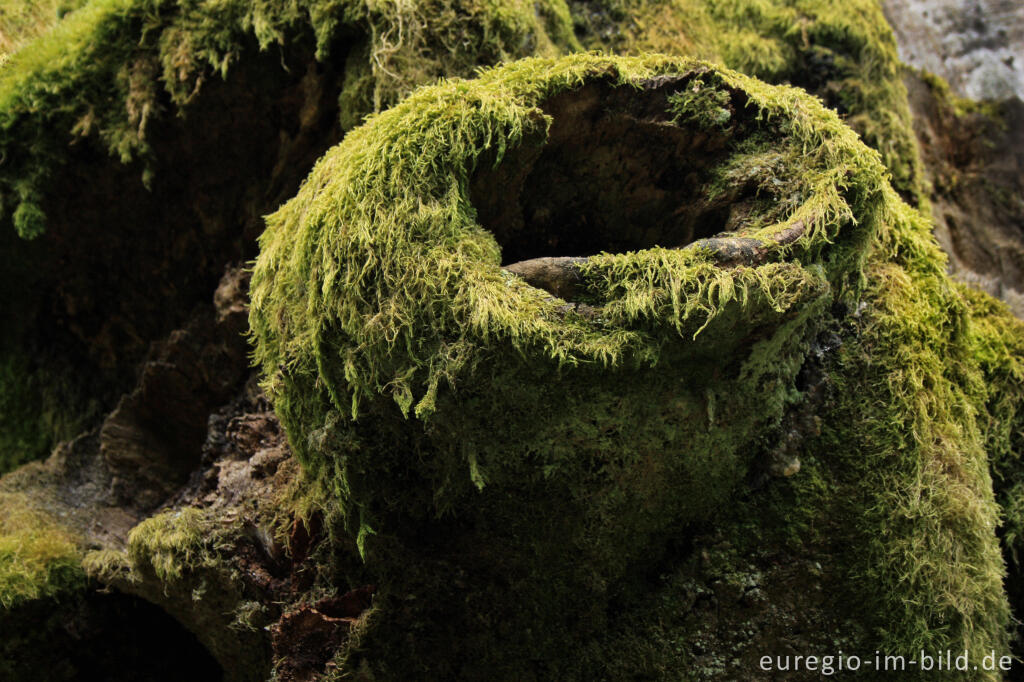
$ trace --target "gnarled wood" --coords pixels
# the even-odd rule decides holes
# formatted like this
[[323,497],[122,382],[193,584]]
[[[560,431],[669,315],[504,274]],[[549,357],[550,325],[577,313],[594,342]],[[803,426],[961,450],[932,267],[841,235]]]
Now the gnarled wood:
[[[805,222],[797,221],[768,240],[745,237],[717,237],[701,239],[681,248],[688,249],[700,248],[708,250],[715,263],[723,267],[742,265],[754,266],[764,263],[775,248],[792,244],[805,233]],[[545,257],[530,259],[507,265],[503,269],[520,277],[530,285],[544,290],[561,299],[571,302],[580,292],[582,278],[579,266],[587,257]]]

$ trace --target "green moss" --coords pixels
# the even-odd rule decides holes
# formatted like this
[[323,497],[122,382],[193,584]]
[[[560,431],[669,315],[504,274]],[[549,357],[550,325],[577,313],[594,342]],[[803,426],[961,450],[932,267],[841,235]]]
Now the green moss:
[[151,570],[160,582],[171,582],[181,579],[185,573],[213,560],[213,553],[217,540],[217,533],[211,533],[212,524],[202,510],[187,507],[179,510],[162,513],[145,520],[131,531],[128,541],[128,557],[135,570]]
[[[436,0],[402,3],[305,1],[297,3],[181,3],[152,0],[94,0],[56,24],[40,23],[41,38],[22,48],[0,75],[0,206],[22,238],[36,238],[46,230],[46,205],[55,172],[70,159],[68,150],[93,143],[124,162],[138,161],[143,183],[158,183],[148,131],[159,118],[184,114],[207,81],[226,77],[233,65],[256,49],[268,50],[298,43],[315,45],[318,60],[344,60],[340,117],[347,130],[369,113],[393,104],[419,84],[444,76],[468,75],[479,66],[531,54],[551,55],[581,48],[571,26],[574,20],[587,46],[637,52],[650,49],[706,57],[769,80],[804,85],[838,108],[881,154],[905,194],[917,192],[916,158],[902,86],[894,75],[895,53],[890,34],[876,7],[815,2],[793,7],[776,3],[631,2],[572,4],[572,10],[561,0],[537,3]],[[78,375],[64,366],[45,367],[38,349],[17,348],[23,339],[10,340],[12,355],[36,357],[28,374],[15,375],[27,362],[13,357],[5,361],[0,401],[19,407],[0,429],[0,459],[12,464],[41,456],[71,428],[87,422],[97,409],[64,382]],[[594,15],[616,28],[586,35],[586,17]],[[762,172],[759,179],[770,183],[785,175],[781,152],[771,173]],[[12,260],[26,261],[22,248],[12,244]],[[746,168],[764,168],[769,159],[751,159]],[[783,193],[765,194],[765,204]],[[18,284],[30,296],[34,287]]]
[[[622,86],[664,72],[709,72],[709,65],[661,58],[608,62],[604,58],[583,56],[555,63],[527,60],[484,75],[474,85],[456,82],[418,94],[355,132],[317,165],[300,195],[269,219],[253,289],[257,358],[271,378],[268,387],[276,398],[290,379],[276,373],[303,376],[339,356],[346,358],[343,375],[322,378],[325,398],[351,405],[355,416],[359,401],[385,392],[407,410],[415,403],[417,415],[428,415],[439,381],[473,362],[460,351],[472,339],[501,338],[519,349],[545,348],[545,355],[563,364],[651,362],[661,340],[617,325],[667,317],[674,332],[702,329],[734,299],[755,310],[757,299],[767,300],[768,308],[782,313],[798,298],[792,287],[810,275],[776,263],[760,269],[719,270],[701,250],[659,251],[591,259],[585,272],[594,297],[607,302],[608,326],[566,317],[558,302],[499,270],[500,251],[492,236],[478,227],[466,184],[480,155],[496,149],[499,156],[549,125],[535,108],[538,102],[589,80],[608,78]],[[864,182],[883,173],[877,162],[827,110],[794,90],[772,89],[726,71],[715,77],[746,94],[756,118],[780,122],[763,124],[809,149],[799,190],[808,200],[783,221],[750,234],[763,239],[799,219],[809,226],[797,252],[820,257],[826,245],[839,238],[861,241],[877,228],[872,211],[855,210],[861,217],[857,230],[840,235],[854,213],[848,199],[869,203],[878,197],[836,186],[835,180],[850,174]],[[322,337],[325,327],[337,329],[368,359],[354,358]],[[849,249],[834,248],[828,257],[838,264],[836,279],[856,265]],[[624,293],[613,289],[635,279],[627,271],[634,270],[638,290]],[[323,277],[323,287],[308,287],[309,276]],[[431,302],[435,296],[449,303],[448,308]],[[430,281],[451,282],[439,291]],[[378,299],[378,290],[387,292],[386,304]]]
[[[973,393],[979,373],[965,336],[966,308],[956,289],[940,273],[927,271],[922,259],[902,267],[880,263],[868,272],[871,307],[865,314],[859,337],[842,357],[838,412],[831,416],[828,443],[862,478],[861,504],[853,508],[866,552],[850,564],[860,583],[886,586],[865,596],[886,619],[872,621],[890,650],[914,650],[941,647],[1006,650],[1008,610],[1002,587],[1004,568],[995,531],[999,519]],[[923,237],[929,223],[917,219]],[[943,261],[937,257],[929,260],[928,267]]]
[[[363,45],[360,64],[349,64],[343,109],[348,123],[394,102],[420,84],[444,76],[467,75],[477,66],[532,54],[551,55],[580,47],[569,26],[573,19],[564,0],[548,0],[535,6],[524,3],[436,0],[403,3],[309,0],[297,3],[178,3],[156,0],[93,0],[17,54],[0,75],[0,147],[7,160],[0,172],[0,195],[20,234],[29,239],[45,230],[44,197],[49,177],[66,156],[65,136],[97,136],[113,155],[126,161],[151,154],[145,129],[168,105],[183,111],[206,79],[225,75],[253,41],[262,49],[312,37],[323,60],[344,41]],[[617,28],[584,37],[589,46],[635,53],[650,50],[709,58],[771,82],[791,82],[808,88],[845,114],[870,145],[880,150],[898,188],[909,196],[920,196],[920,169],[892,34],[876,3],[801,2],[707,3],[695,1],[634,2],[575,6],[577,24],[596,12]]]
[[[170,117],[204,116],[231,106],[197,98],[210,82],[232,77],[243,96],[262,88],[299,87],[297,78],[279,78],[256,51],[280,50],[284,72],[301,58],[299,76],[318,59],[317,73],[332,74],[342,82],[324,82],[326,90],[340,90],[342,125],[352,127],[376,107],[386,107],[418,84],[448,74],[470,74],[477,66],[527,54],[564,50],[572,39],[564,4],[447,0],[415,2],[179,2],[156,0],[96,0],[75,11],[18,50],[0,72],[0,211],[4,224],[0,288],[10,294],[0,342],[0,471],[46,454],[56,441],[76,435],[75,429],[90,424],[128,388],[147,346],[182,322],[182,316],[209,293],[202,282],[217,276],[221,259],[242,257],[241,239],[224,237],[246,222],[230,211],[195,219],[195,230],[172,220],[135,231],[147,209],[164,213],[161,201],[190,202],[175,191],[176,175],[167,182],[156,173],[176,150],[201,123],[172,123]],[[154,194],[150,198],[136,185],[119,194],[117,184],[94,184],[97,192],[121,197],[95,214],[89,198],[73,202],[76,215],[44,240],[49,215],[66,197],[64,184],[95,176],[95,165],[105,153],[126,164]],[[149,284],[169,295],[171,315],[132,295]],[[267,168],[259,182],[286,183],[293,171]],[[267,211],[277,188],[246,211]],[[286,149],[327,143],[311,139],[281,143]],[[124,249],[110,260],[74,255],[74,251],[109,254]],[[146,264],[125,270],[113,263],[122,259]],[[211,198],[214,214],[232,200]],[[259,190],[240,188],[238,198],[260,196]],[[156,128],[164,136],[154,148],[152,134]],[[211,171],[211,182],[233,182]],[[121,178],[115,163],[102,166]]]
[[[556,61],[526,60],[422,91],[367,122],[321,160],[297,197],[269,218],[253,278],[251,320],[266,386],[306,472],[333,491],[353,538],[385,587],[377,615],[344,665],[391,651],[390,675],[412,674],[412,660],[437,675],[511,674],[512,659],[530,650],[540,669],[577,678],[585,663],[558,652],[605,629],[609,599],[622,585],[632,561],[658,553],[666,537],[715,514],[773,446],[787,412],[805,399],[795,378],[835,296],[861,311],[833,378],[843,397],[825,414],[818,476],[793,494],[751,503],[746,530],[759,518],[790,519],[778,533],[795,538],[812,526],[837,528],[850,547],[840,570],[848,590],[843,617],[865,623],[859,646],[1004,648],[1007,617],[994,524],[997,517],[974,408],[964,307],[923,218],[899,200],[878,157],[818,101],[793,88],[774,87],[685,58],[577,56]],[[610,117],[617,88],[634,92],[652,119],[698,136],[722,135],[722,158],[707,170],[697,204],[725,196],[745,208],[735,234],[760,240],[772,255],[761,265],[724,267],[705,248],[649,248],[594,255],[581,264],[583,298],[599,312],[590,315],[502,271],[502,232],[483,229],[488,210],[473,201],[481,174],[521,178],[557,134],[558,116],[572,116],[572,92],[584,103],[598,87]],[[800,222],[807,230],[795,246],[771,248],[773,238]],[[399,594],[419,594],[412,622],[387,620],[411,608]],[[450,648],[457,639],[469,650],[494,653],[471,663]],[[464,575],[461,592],[438,582],[442,575]],[[511,636],[496,623],[536,623]],[[740,202],[736,187],[761,188]],[[850,503],[826,503],[834,490]],[[960,358],[947,372],[939,358]],[[487,642],[502,631],[500,651]]]
[[[176,510],[163,512],[142,521],[130,531],[126,549],[122,551],[110,549],[93,550],[85,554],[82,560],[82,567],[89,576],[106,584],[120,585],[130,590],[132,585],[150,581],[163,586],[165,592],[204,591],[201,587],[203,572],[230,571],[219,554],[230,547],[230,528],[218,526],[204,510],[192,507],[184,507]],[[200,599],[197,592],[193,597]]]
[[[366,45],[368,85],[355,78],[352,86],[365,94],[347,93],[348,99],[375,107],[386,106],[418,84],[445,75],[467,73],[477,66],[530,53],[555,51],[555,41],[572,41],[564,4],[558,0],[535,7],[521,3],[438,0],[410,3],[342,1],[182,3],[159,0],[93,0],[34,42],[15,53],[0,74],[0,148],[7,159],[0,173],[0,193],[20,235],[28,239],[39,235],[45,227],[44,197],[53,171],[65,159],[68,139],[95,135],[112,155],[125,162],[152,154],[146,134],[148,124],[168,107],[183,112],[205,80],[225,75],[252,43],[265,50],[291,42],[314,40],[320,60],[352,43]],[[153,181],[148,169],[143,180]]]
[[11,609],[31,601],[52,598],[83,589],[86,578],[80,567],[80,552],[75,540],[48,516],[34,509],[26,496],[14,493],[0,493],[0,608]]
[[0,5],[0,68],[7,61],[12,53],[28,42],[52,29],[55,24],[69,12],[84,4],[84,0],[4,0]]
[[[997,500],[1002,510],[1002,536],[1014,583],[1020,583],[1021,565],[1021,544],[1024,539],[1024,470],[1020,457],[1024,444],[1024,329],[1024,323],[1012,315],[1004,304],[961,284],[961,292],[971,308],[969,338],[973,344],[972,353],[980,365],[981,375],[974,384],[975,398],[980,415],[979,422],[990,463]],[[1019,593],[1019,585],[1014,590]]]
[[959,118],[973,114],[980,114],[998,122],[1002,119],[1001,110],[1001,103],[997,101],[984,101],[961,97],[953,93],[947,81],[940,76],[924,69],[920,69],[904,64],[903,68],[919,77],[929,88],[940,106],[946,108]]
[[140,523],[129,533],[126,551],[100,550],[87,553],[82,563],[90,577],[127,594],[137,594],[156,604],[194,634],[199,641],[219,662],[226,674],[225,679],[253,681],[268,679],[270,672],[270,649],[265,629],[278,614],[275,604],[254,608],[251,582],[246,581],[233,555],[244,542],[241,522],[226,522],[213,511],[190,507],[160,512]]
[[[805,85],[836,107],[879,153],[872,152],[820,102],[793,88],[773,87],[706,63],[677,58],[528,60],[423,90],[359,128],[320,162],[298,196],[270,218],[253,284],[253,329],[269,392],[307,471],[385,586],[372,615],[339,661],[354,670],[362,661],[398,678],[415,675],[515,677],[526,654],[538,676],[583,677],[603,655],[574,646],[600,639],[634,562],[660,554],[667,540],[716,518],[772,448],[787,415],[806,399],[796,380],[829,304],[839,299],[854,312],[842,324],[843,349],[828,368],[837,397],[821,412],[822,435],[805,444],[810,470],[741,504],[723,531],[729,547],[713,552],[708,578],[736,587],[751,573],[749,536],[770,528],[792,549],[811,536],[818,552],[835,559],[845,597],[837,607],[864,627],[851,644],[865,648],[1005,650],[1008,617],[995,529],[1002,503],[1010,547],[1019,539],[1019,325],[987,300],[950,284],[927,223],[886,184],[887,173],[903,195],[920,200],[920,174],[892,37],[875,2],[603,3],[577,27],[608,26],[590,45],[696,53],[773,81]],[[93,135],[123,161],[150,154],[146,126],[166,106],[183,113],[204,79],[224,75],[250,44],[265,50],[302,36],[318,45],[321,59],[354,33],[360,62],[347,63],[342,107],[346,125],[401,98],[419,83],[534,51],[555,53],[577,47],[565,5],[516,3],[174,3],[96,0],[13,59],[0,75],[0,145],[10,159],[0,171],[3,203],[24,238],[40,234],[48,178],[65,157],[66,135]],[[716,138],[724,151],[711,167],[699,169],[696,205],[745,204],[746,213],[729,227],[769,248],[767,262],[725,268],[707,248],[639,248],[595,255],[581,267],[587,313],[500,270],[504,242],[487,230],[472,187],[486,169],[524,167],[551,142],[553,100],[594,86],[640,94],[668,81],[654,119],[695,139]],[[88,569],[110,581],[152,580],[223,615],[244,605],[222,560],[216,524],[203,512],[191,508],[147,520],[132,533],[127,554],[90,554]],[[663,672],[690,665],[692,650],[677,650],[694,625],[660,620],[681,600],[697,569],[682,567],[659,595],[665,605],[632,611],[628,627],[609,640],[630,648],[649,634],[668,651],[661,663],[621,667]],[[56,582],[15,562],[25,600]],[[780,248],[773,239],[800,223],[806,232],[794,246]],[[19,542],[20,556],[45,555],[46,542]],[[220,598],[207,597],[203,585],[212,575]]]
[[871,147],[878,150],[891,173],[894,187],[917,205],[925,198],[924,180],[895,41],[879,3],[874,0],[762,0],[741,2],[714,0],[604,0],[594,3],[573,3],[582,39],[587,48],[611,48],[623,54],[638,54],[649,51],[695,56],[713,61],[772,83],[795,84],[822,98],[829,107],[835,108]]

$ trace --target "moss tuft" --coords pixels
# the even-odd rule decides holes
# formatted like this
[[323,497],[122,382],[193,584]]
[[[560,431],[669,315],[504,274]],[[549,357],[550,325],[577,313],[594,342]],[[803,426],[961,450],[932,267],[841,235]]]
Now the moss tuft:
[[[132,529],[128,539],[127,559],[133,571],[152,572],[160,583],[172,583],[182,580],[186,575],[201,567],[217,563],[215,556],[218,537],[213,524],[204,511],[191,507],[186,507],[181,509],[162,513],[145,520]],[[123,563],[109,556],[94,556],[93,566],[104,572],[117,570]]]
[[80,566],[80,551],[74,539],[44,513],[33,508],[26,496],[15,493],[0,493],[0,608],[10,609],[31,601],[57,597],[83,589],[85,578]]
[[57,22],[70,12],[84,4],[84,0],[3,0],[0,4],[0,67],[23,45],[52,29]]

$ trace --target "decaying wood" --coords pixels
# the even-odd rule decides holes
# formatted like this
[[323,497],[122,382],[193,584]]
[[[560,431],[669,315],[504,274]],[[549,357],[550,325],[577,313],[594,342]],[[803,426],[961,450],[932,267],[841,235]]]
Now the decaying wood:
[[588,259],[584,257],[543,257],[522,261],[505,266],[504,269],[520,277],[532,286],[545,290],[557,297],[566,300],[572,300],[576,295],[582,282],[581,274],[577,266]]
[[[775,248],[792,244],[805,233],[804,221],[798,221],[767,240],[744,237],[714,237],[699,240],[687,245],[682,249],[703,249],[709,251],[712,259],[718,266],[729,267],[740,265],[756,266],[765,263]],[[587,257],[542,257],[522,261],[504,266],[503,269],[520,277],[530,285],[542,289],[563,300],[572,301],[580,292],[582,277],[579,266],[586,261]]]

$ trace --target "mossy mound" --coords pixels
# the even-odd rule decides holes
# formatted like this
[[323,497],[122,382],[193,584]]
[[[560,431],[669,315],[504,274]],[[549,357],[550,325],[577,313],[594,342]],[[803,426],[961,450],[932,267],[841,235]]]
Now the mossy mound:
[[[870,258],[914,260],[932,285],[946,292],[940,257],[917,215],[896,198],[879,158],[817,100],[795,89],[775,87],[696,61],[663,57],[623,58],[579,56],[555,60],[528,60],[421,91],[353,132],[318,164],[297,197],[269,218],[253,280],[251,321],[267,390],[309,475],[331,490],[353,536],[385,586],[378,623],[403,610],[420,614],[414,643],[397,638],[392,674],[416,660],[438,674],[471,675],[487,671],[510,675],[526,651],[543,675],[581,670],[558,652],[606,628],[609,604],[630,580],[633,563],[661,552],[667,540],[709,520],[737,490],[771,469],[786,415],[808,398],[797,377],[835,299],[856,302]],[[971,524],[971,557],[985,557],[982,575],[965,575],[959,563],[950,573],[1001,605],[990,504]],[[575,282],[568,300],[526,283],[507,260],[538,257],[568,264]],[[930,628],[919,613],[892,616],[892,604],[874,601],[860,614],[865,621],[896,627],[893,642],[910,643]],[[997,608],[973,625],[982,639],[1001,636],[1006,614]],[[869,593],[856,556],[836,571]],[[450,651],[456,637],[468,650],[490,652],[477,661]],[[971,480],[970,494],[985,499],[985,479]],[[884,575],[902,604],[898,575]],[[859,525],[849,538],[867,546]],[[399,594],[425,600],[411,607]],[[892,499],[877,502],[889,514]]]
[[4,250],[11,258],[2,287],[20,292],[18,309],[1,320],[0,403],[18,407],[0,413],[0,471],[43,456],[55,442],[71,437],[113,405],[151,342],[170,331],[210,288],[227,262],[253,257],[252,242],[263,216],[292,194],[313,160],[370,112],[391,105],[419,85],[442,76],[468,76],[479,66],[530,55],[553,56],[585,47],[633,53],[649,50],[709,58],[765,80],[804,86],[840,112],[881,154],[903,195],[921,198],[918,164],[892,36],[873,1],[792,3],[620,2],[434,0],[403,3],[357,2],[173,2],[169,0],[95,0],[87,2],[16,4],[8,12],[11,57],[0,73],[0,215],[22,236],[44,242],[33,247],[5,239]]
[[10,609],[31,601],[51,598],[77,591],[84,586],[85,578],[80,566],[79,549],[74,538],[45,513],[35,508],[26,496],[15,493],[0,493],[0,586],[0,609]]
[[[338,578],[356,544],[379,588],[369,614],[354,617],[335,661],[338,675],[408,678],[583,679],[640,675],[740,679],[795,626],[801,653],[840,643],[846,652],[1006,651],[1008,615],[996,530],[1003,504],[1010,552],[1019,545],[1020,326],[992,301],[951,284],[927,223],[885,182],[891,171],[904,196],[917,196],[891,42],[876,6],[857,1],[848,12],[833,3],[708,3],[680,38],[650,17],[690,17],[684,2],[638,3],[638,21],[587,2],[593,21],[633,40],[697,52],[778,80],[806,85],[852,118],[882,158],[814,98],[681,57],[533,59],[425,90],[358,129],[322,160],[299,195],[271,218],[254,283],[253,325],[267,384],[317,494],[304,501],[343,519],[317,553],[316,587],[287,596],[299,601],[363,584]],[[256,202],[224,200],[219,189],[260,193],[211,165],[194,220],[146,223],[159,213],[134,208],[143,177],[154,182],[149,208],[189,203],[160,189],[163,170],[188,167],[209,141],[258,152],[246,131],[215,125],[225,102],[249,119],[293,121],[308,141],[258,165],[231,161],[234,172],[273,167],[295,174],[317,145],[424,80],[506,57],[575,47],[563,4],[464,2],[302,4],[110,2],[96,2],[15,59],[0,77],[12,160],[0,177],[22,235],[38,238],[5,251],[4,283],[19,293],[0,375],[2,417],[25,428],[25,413],[70,414],[34,401],[48,377],[24,361],[39,301],[39,283],[65,281],[49,249],[79,257],[61,303],[87,307],[106,290],[120,315],[77,318],[128,325],[73,333],[130,373],[144,345],[174,324],[149,287],[127,301],[128,284],[159,279],[188,302],[208,293],[225,242],[237,257],[261,210],[288,188],[279,177]],[[220,533],[217,514],[182,508],[146,521],[131,536],[128,553],[91,554],[92,575],[128,591],[136,585],[199,633],[230,676],[259,678],[273,657],[264,632],[279,603],[227,562],[251,527]],[[22,615],[49,607],[54,577],[82,581],[73,542],[49,557],[46,535],[2,559],[24,591]],[[13,434],[15,449],[45,448],[49,438],[28,427]],[[109,209],[137,231],[126,241],[102,219]],[[137,268],[124,279],[95,278],[113,261]],[[69,155],[52,129],[86,135]],[[73,188],[68,201],[50,201],[53,186]],[[79,352],[57,343],[49,351],[67,361]],[[21,543],[18,532],[0,526],[0,542]],[[110,36],[110,60],[95,37]]]

